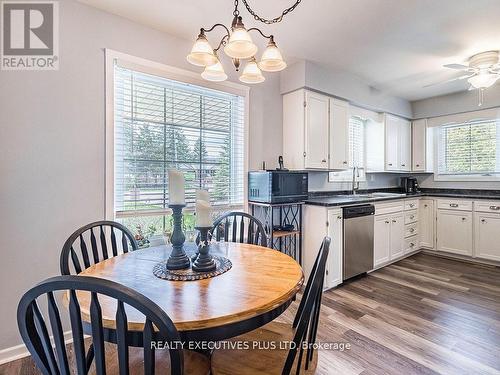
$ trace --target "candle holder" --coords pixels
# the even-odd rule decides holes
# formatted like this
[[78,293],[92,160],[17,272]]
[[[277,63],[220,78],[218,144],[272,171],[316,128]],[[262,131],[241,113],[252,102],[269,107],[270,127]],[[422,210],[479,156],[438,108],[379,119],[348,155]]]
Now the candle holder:
[[216,264],[212,256],[209,254],[210,248],[208,237],[208,233],[211,227],[195,227],[200,233],[200,242],[198,246],[198,255],[192,266],[192,270],[199,272],[208,272],[216,270]]
[[167,269],[172,270],[185,269],[190,267],[190,259],[186,254],[184,250],[183,245],[185,241],[185,236],[182,230],[182,210],[185,206],[185,204],[173,204],[168,206],[173,210],[173,231],[171,237],[172,251],[167,261],[166,265]]

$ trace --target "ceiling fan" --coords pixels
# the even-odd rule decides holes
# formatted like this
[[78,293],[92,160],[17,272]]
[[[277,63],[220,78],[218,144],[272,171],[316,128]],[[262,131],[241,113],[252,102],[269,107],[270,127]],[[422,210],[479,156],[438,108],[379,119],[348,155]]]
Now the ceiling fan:
[[487,51],[471,56],[468,60],[467,65],[461,64],[450,64],[444,65],[444,67],[461,71],[466,73],[462,75],[445,81],[431,84],[423,87],[429,87],[438,84],[442,84],[454,81],[467,80],[470,85],[469,90],[478,89],[479,101],[478,105],[481,106],[483,103],[483,93],[485,89],[490,87],[496,83],[500,78],[500,66],[499,51]]

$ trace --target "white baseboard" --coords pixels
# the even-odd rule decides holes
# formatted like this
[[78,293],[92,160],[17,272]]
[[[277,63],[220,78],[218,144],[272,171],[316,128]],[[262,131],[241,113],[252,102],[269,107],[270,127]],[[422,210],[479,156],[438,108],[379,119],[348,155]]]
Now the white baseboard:
[[[17,360],[18,359],[26,357],[30,355],[30,354],[27,348],[23,343],[19,345],[14,346],[4,349],[0,350],[0,365]],[[71,331],[65,331],[64,334],[65,344],[72,342],[72,335]]]

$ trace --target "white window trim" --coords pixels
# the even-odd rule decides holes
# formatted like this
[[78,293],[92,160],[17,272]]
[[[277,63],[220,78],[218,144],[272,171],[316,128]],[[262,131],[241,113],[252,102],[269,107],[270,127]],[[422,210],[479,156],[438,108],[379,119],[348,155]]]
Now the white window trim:
[[433,152],[434,157],[433,159],[434,181],[463,182],[496,182],[500,181],[500,175],[483,176],[475,175],[469,175],[465,174],[461,175],[455,175],[439,174],[439,170],[438,166],[439,162],[439,135],[436,133],[440,131],[441,126],[447,125],[443,123],[443,124],[439,126],[434,126],[427,129],[434,131],[433,138]]
[[246,86],[231,82],[214,83],[202,80],[199,75],[193,72],[123,53],[109,49],[104,49],[105,57],[105,176],[105,194],[104,207],[106,220],[115,220],[114,195],[114,130],[115,126],[114,121],[114,67],[115,61],[119,61],[120,65],[143,73],[150,74],[173,80],[179,81],[239,95],[244,97],[245,107],[244,132],[244,206],[246,210],[248,200],[247,192],[249,160],[248,156],[249,148],[249,94],[250,88]]

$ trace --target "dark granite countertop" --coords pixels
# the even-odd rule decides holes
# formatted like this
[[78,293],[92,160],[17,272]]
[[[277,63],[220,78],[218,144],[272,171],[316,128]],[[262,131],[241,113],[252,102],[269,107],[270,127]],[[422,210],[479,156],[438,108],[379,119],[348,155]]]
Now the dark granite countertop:
[[[380,189],[368,191],[367,190],[359,192],[357,198],[342,192],[316,192],[310,193],[309,199],[305,201],[306,204],[320,206],[329,207],[367,204],[385,201],[423,197],[442,197],[468,199],[479,199],[500,200],[500,190],[486,190],[446,189],[423,189],[420,193],[408,195],[404,195],[398,189]],[[388,196],[364,197],[362,196],[378,192],[389,193],[394,193],[394,195]]]

